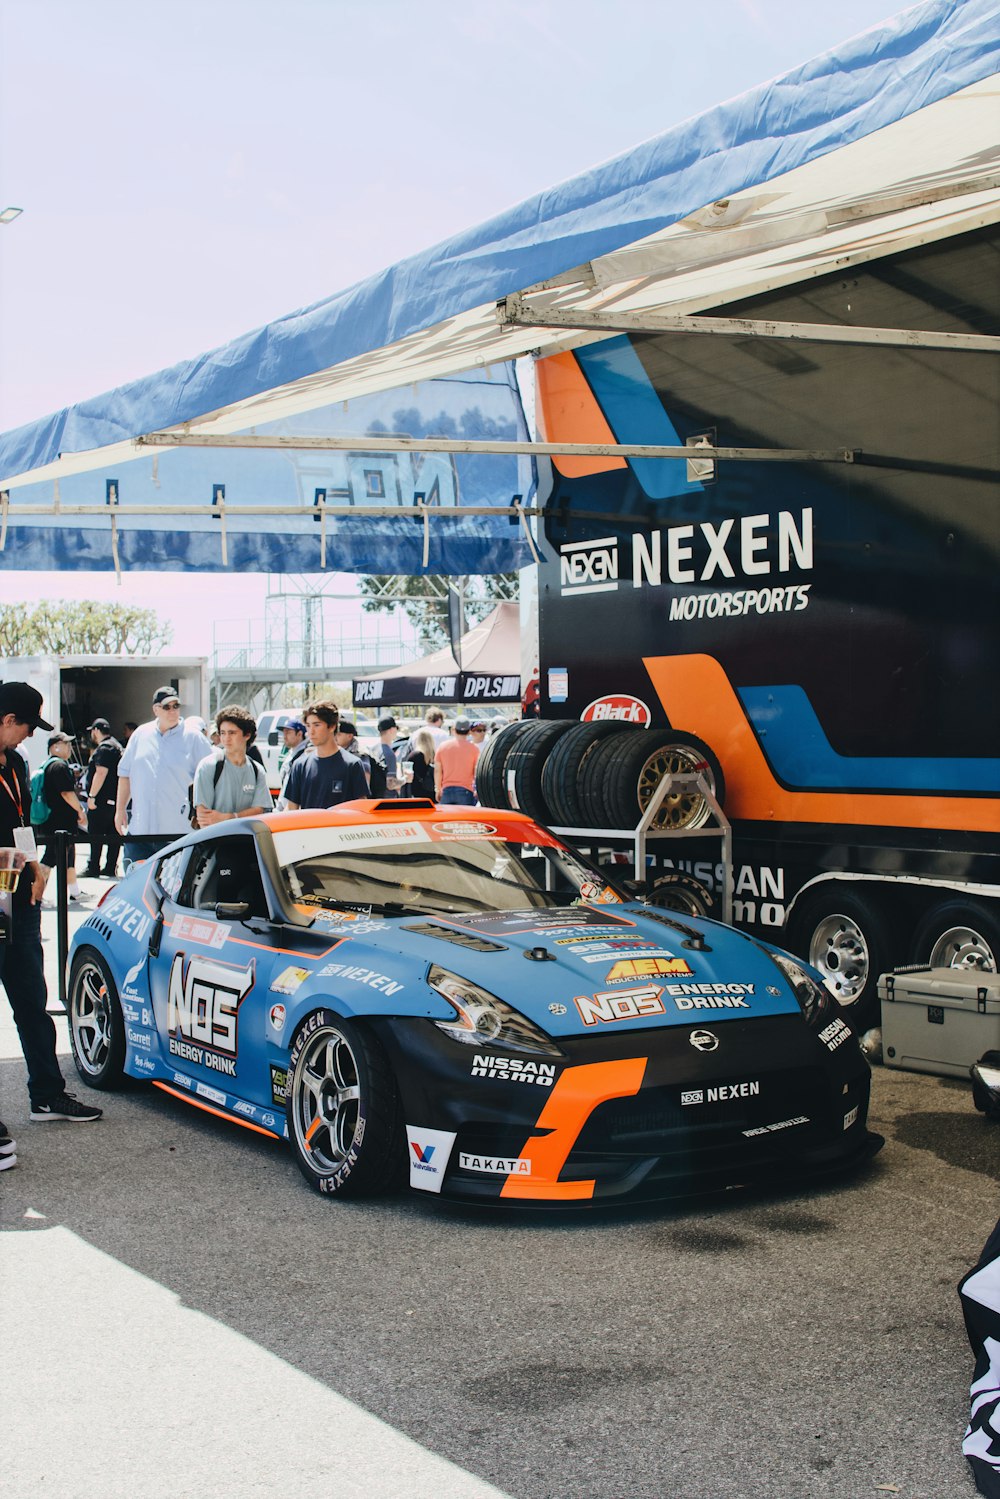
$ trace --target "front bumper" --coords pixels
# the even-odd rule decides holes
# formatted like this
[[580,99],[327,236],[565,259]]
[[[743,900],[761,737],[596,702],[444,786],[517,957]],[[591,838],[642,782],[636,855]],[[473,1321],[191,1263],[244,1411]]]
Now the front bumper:
[[884,1142],[866,1129],[871,1072],[853,1037],[832,1052],[795,1015],[716,1024],[717,1051],[695,1051],[689,1036],[703,1026],[635,1030],[623,1035],[575,1038],[562,1044],[562,1059],[476,1048],[452,1041],[426,1020],[397,1020],[376,1023],[398,1080],[406,1123],[454,1137],[446,1168],[434,1186],[446,1196],[489,1202],[570,1206],[611,1199],[661,1197],[850,1169],[871,1158]]

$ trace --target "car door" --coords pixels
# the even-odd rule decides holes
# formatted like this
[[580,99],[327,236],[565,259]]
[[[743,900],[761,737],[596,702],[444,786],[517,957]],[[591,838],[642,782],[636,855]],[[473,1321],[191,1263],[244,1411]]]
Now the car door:
[[[255,1119],[260,1109],[274,1113],[265,1039],[270,989],[279,955],[269,943],[261,917],[267,914],[254,837],[242,834],[204,840],[195,846],[176,895],[164,898],[159,956],[151,963],[151,989],[157,1028],[176,1085],[212,1104]],[[219,919],[217,905],[248,896],[248,914]]]

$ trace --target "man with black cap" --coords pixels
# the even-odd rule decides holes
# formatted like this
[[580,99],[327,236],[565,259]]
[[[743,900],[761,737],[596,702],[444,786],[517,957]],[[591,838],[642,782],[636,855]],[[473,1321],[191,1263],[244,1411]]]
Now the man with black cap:
[[208,738],[194,723],[181,718],[178,691],[169,685],[156,690],[153,699],[153,719],[134,731],[119,761],[115,827],[123,837],[126,866],[154,855],[158,850],[190,830],[189,792],[199,763],[213,751]]
[[377,793],[391,798],[397,797],[401,784],[397,757],[393,744],[399,733],[396,719],[389,713],[378,719],[377,725],[381,747],[376,753],[376,757],[384,773],[385,781],[385,790]]
[[434,763],[436,800],[443,805],[474,805],[476,800],[475,789],[475,775],[479,751],[470,741],[471,722],[467,717],[461,716],[454,721],[455,736],[436,749]]
[[103,871],[106,876],[115,879],[121,842],[114,825],[118,778],[118,769],[122,754],[122,746],[112,735],[110,721],[98,716],[88,729],[94,749],[87,766],[86,779],[86,802],[90,843],[90,859],[88,867],[83,871],[84,877],[97,878],[101,875],[102,851],[106,843],[107,850]]
[[[52,733],[52,725],[41,718],[42,694],[25,682],[4,682],[0,684],[0,847],[20,849],[27,860],[10,899],[10,919],[6,939],[0,942],[0,977],[10,1002],[28,1072],[30,1118],[37,1122],[59,1121],[92,1122],[100,1118],[102,1111],[85,1105],[66,1093],[65,1083],[56,1058],[56,1031],[48,1012],[40,927],[40,912],[44,883],[30,822],[30,794],[26,766],[17,748],[39,727]],[[16,1163],[15,1145],[4,1125],[0,1124],[0,1161],[5,1169]]]

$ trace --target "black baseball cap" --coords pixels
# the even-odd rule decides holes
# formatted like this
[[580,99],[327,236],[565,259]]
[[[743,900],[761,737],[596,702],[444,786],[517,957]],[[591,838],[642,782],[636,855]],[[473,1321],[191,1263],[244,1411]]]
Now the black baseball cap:
[[379,734],[389,729],[398,727],[397,722],[393,716],[390,714],[382,717],[378,720],[377,727]]
[[56,743],[64,743],[73,744],[72,736],[62,731],[55,731],[49,734],[48,743],[49,748]]
[[162,686],[154,693],[152,701],[154,706],[163,704],[164,702],[175,701],[179,704],[179,694],[175,689],[169,686]]
[[86,732],[97,730],[107,734],[111,733],[111,727],[110,722],[105,718],[99,717],[95,719],[91,725],[87,726]]
[[40,716],[42,696],[34,687],[25,682],[9,681],[0,683],[0,717],[12,713],[19,722],[27,723],[33,731],[40,728],[50,732],[54,726]]
[[337,732],[354,736],[356,735],[356,726],[354,722],[348,719],[341,718],[339,721]]

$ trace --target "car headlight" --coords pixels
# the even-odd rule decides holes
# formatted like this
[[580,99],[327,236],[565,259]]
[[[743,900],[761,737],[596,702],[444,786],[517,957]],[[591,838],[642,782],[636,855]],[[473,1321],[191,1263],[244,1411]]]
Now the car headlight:
[[834,1001],[823,985],[819,983],[797,962],[785,953],[769,948],[768,953],[773,962],[777,965],[793,990],[807,1024],[813,1026],[817,1025],[833,1007]]
[[454,1007],[457,1016],[452,1020],[434,1020],[434,1024],[453,1039],[469,1045],[499,1047],[558,1056],[562,1055],[561,1051],[536,1025],[505,1002],[471,981],[435,965],[428,974],[428,983]]

